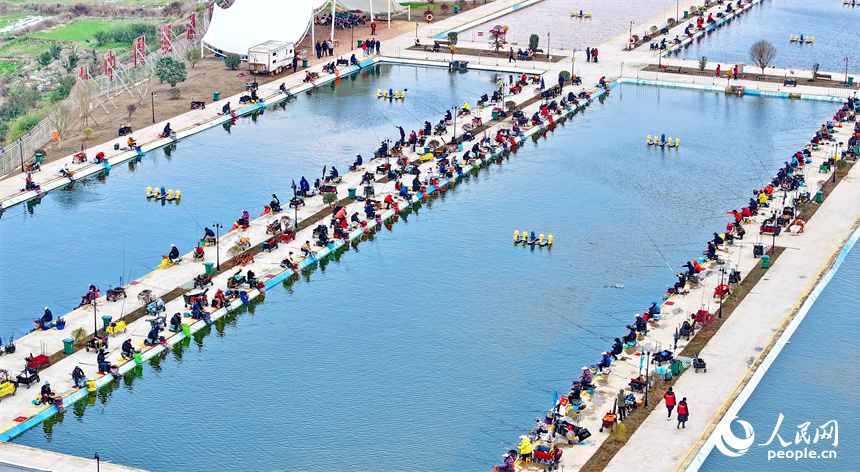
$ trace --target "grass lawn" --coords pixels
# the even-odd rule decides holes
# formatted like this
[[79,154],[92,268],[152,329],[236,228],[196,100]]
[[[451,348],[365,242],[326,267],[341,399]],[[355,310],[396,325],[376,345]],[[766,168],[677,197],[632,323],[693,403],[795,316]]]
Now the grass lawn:
[[5,61],[0,61],[0,74],[9,74],[14,73],[17,69],[23,63],[19,62]]
[[32,13],[22,12],[20,13],[13,13],[4,15],[0,15],[0,30],[14,23],[20,19],[28,16],[32,16]]
[[11,58],[34,58],[44,51],[48,50],[48,44],[43,42],[39,42],[16,40],[5,43],[3,47],[0,47],[0,57]]
[[113,23],[100,19],[91,18],[65,24],[67,25],[50,31],[33,33],[31,36],[37,38],[85,42],[88,39],[94,42],[94,33],[99,30],[104,30],[114,27]]

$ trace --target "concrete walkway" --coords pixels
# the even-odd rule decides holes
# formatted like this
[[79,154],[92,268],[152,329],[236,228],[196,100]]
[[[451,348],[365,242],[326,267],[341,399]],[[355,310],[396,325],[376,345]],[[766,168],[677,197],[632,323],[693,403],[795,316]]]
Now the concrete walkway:
[[0,472],[92,472],[97,470],[107,472],[145,472],[145,470],[114,464],[104,459],[99,460],[98,467],[95,460],[82,458],[34,448],[6,442],[0,442]]

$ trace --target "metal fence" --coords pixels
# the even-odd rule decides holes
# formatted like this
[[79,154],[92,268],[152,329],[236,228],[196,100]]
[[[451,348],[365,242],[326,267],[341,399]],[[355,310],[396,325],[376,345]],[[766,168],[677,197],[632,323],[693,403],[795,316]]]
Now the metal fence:
[[[551,50],[560,49],[571,49],[575,48],[579,50],[585,49],[586,45],[576,44],[570,39],[548,37],[547,35],[539,35],[539,43],[538,48],[546,50],[548,44]],[[489,45],[491,40],[489,31],[493,26],[488,23],[485,29],[477,31],[467,31],[458,33],[458,41],[480,42],[484,42]],[[530,34],[520,33],[511,33],[506,35],[505,44],[504,49],[511,47],[527,48],[529,45]],[[445,33],[449,30],[438,28],[430,28],[426,30],[427,32],[427,37],[432,38],[437,35]]]
[[[43,147],[54,139],[53,132],[56,128],[53,123],[55,114],[51,113],[24,135],[0,149],[0,176],[19,171],[23,171],[25,163],[32,158],[36,150]],[[148,78],[154,74],[156,60],[161,56],[160,49],[148,52],[144,65],[135,68],[133,63],[123,64],[117,63],[113,81],[110,81],[108,76],[103,74],[95,76],[88,79],[95,82],[102,94],[99,98],[101,106],[118,108],[112,101],[112,97],[116,95],[123,90],[136,88],[139,82]],[[179,60],[183,59],[188,47],[197,47],[199,39],[192,43],[183,38],[175,40],[170,55]],[[198,38],[202,38],[204,30],[198,28]],[[71,103],[67,100],[67,106]]]

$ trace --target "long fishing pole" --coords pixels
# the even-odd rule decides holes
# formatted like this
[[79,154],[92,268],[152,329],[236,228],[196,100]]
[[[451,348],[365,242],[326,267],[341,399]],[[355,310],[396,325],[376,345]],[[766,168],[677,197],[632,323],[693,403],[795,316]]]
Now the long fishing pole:
[[673,269],[670,264],[669,264],[667,259],[660,249],[653,240],[648,233],[648,232],[643,229],[643,231],[654,246],[660,254],[668,268],[674,274],[672,275],[677,275],[677,274]]

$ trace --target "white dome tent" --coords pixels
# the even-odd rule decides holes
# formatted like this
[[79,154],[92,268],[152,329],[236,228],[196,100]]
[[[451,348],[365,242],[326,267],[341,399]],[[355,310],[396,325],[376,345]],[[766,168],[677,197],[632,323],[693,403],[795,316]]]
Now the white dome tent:
[[[394,0],[336,0],[332,2],[325,0],[236,0],[226,8],[214,5],[208,28],[202,40],[202,46],[214,52],[221,54],[232,53],[244,56],[250,47],[271,40],[284,41],[299,44],[309,32],[313,35],[312,21],[315,15],[331,7],[332,13],[337,8],[344,10],[360,10],[368,13],[372,17],[385,17],[390,22],[391,17],[406,13],[411,20],[411,8],[402,6]],[[334,24],[332,24],[332,40],[334,36]]]

